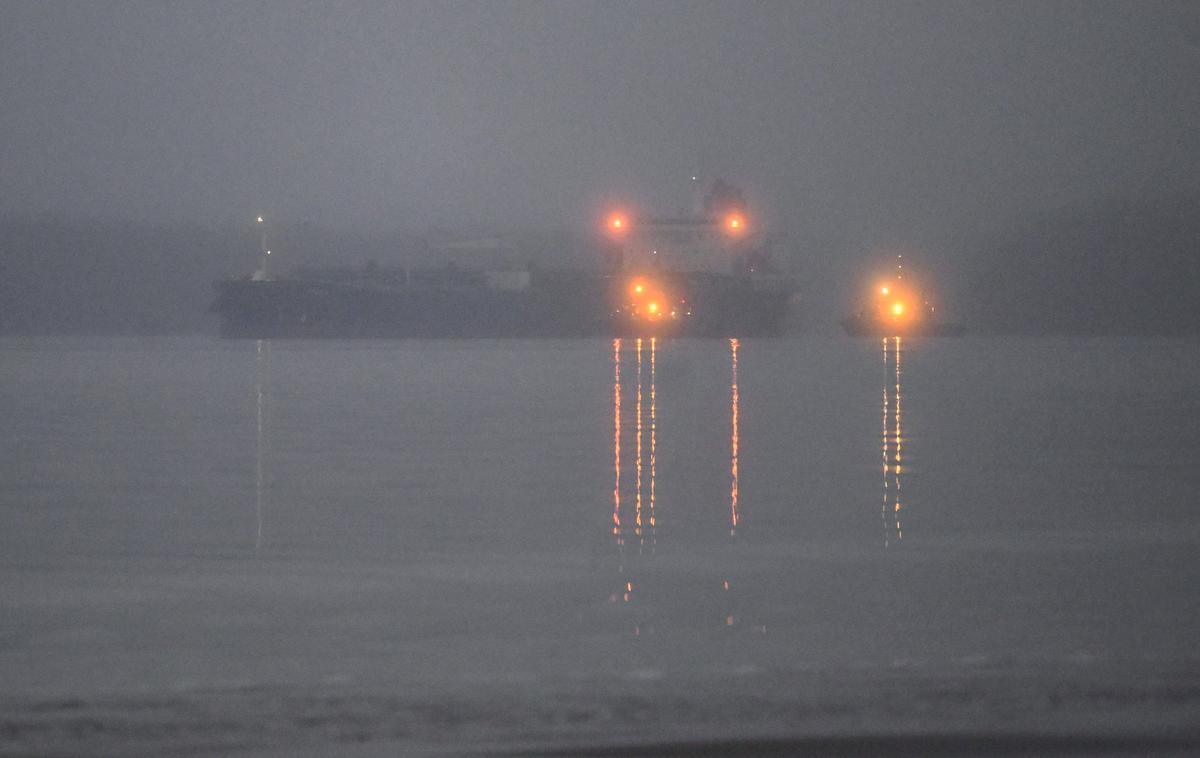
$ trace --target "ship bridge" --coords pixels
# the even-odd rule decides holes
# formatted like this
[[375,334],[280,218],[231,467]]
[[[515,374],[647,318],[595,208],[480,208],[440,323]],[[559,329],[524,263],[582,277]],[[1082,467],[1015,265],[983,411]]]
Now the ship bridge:
[[744,216],[737,214],[727,218],[697,217],[642,217],[633,222],[622,222],[627,229],[620,237],[623,266],[628,271],[649,271],[660,270],[685,273],[729,274],[737,269],[740,261],[755,243],[757,235],[751,234]]

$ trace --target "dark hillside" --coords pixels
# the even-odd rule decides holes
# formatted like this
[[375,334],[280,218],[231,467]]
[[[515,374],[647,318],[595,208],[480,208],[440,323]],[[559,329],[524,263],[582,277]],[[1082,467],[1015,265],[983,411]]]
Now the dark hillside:
[[8,218],[0,226],[0,334],[154,334],[206,332],[214,327],[205,311],[212,296],[211,281],[240,265],[238,250],[246,248],[248,242],[235,233],[220,233],[192,227],[158,227],[99,221],[71,221],[47,218]]

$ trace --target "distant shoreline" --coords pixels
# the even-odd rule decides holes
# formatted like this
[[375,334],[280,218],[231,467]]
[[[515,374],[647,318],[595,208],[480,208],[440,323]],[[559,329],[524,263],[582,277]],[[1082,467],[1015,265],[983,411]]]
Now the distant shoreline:
[[582,747],[571,746],[532,751],[490,753],[496,755],[561,756],[565,758],[676,758],[711,758],[724,757],[769,758],[774,756],[862,758],[884,756],[919,756],[933,758],[968,755],[972,756],[1173,755],[1189,755],[1200,749],[1200,734],[1155,735],[1143,734],[973,733],[934,732],[913,734],[842,735],[614,744]]

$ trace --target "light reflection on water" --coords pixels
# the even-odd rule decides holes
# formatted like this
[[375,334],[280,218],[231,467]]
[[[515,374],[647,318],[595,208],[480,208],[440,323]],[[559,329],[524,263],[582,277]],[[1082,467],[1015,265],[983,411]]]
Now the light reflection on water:
[[[622,340],[618,338],[612,341],[611,365],[612,387],[612,506],[611,529],[618,559],[619,589],[608,597],[610,602],[632,603],[640,583],[631,576],[631,559],[637,556],[654,556],[657,544],[659,520],[658,511],[658,359],[660,342],[657,338]],[[728,489],[727,536],[732,545],[743,519],[740,507],[740,392],[738,372],[739,340],[735,338],[727,342],[729,379],[728,392]],[[737,616],[732,612],[733,580],[727,574],[721,583],[723,626],[734,626]],[[623,422],[622,394],[634,396],[632,425]],[[622,496],[623,486],[632,488],[632,514]],[[622,360],[633,365],[632,376],[622,374]],[[622,481],[622,471],[633,471],[633,484]],[[636,544],[636,551],[627,556],[626,547]],[[641,624],[633,626],[634,633],[641,635]],[[623,355],[631,346],[633,355]],[[632,378],[633,388],[624,386]],[[622,460],[631,453],[633,460]]]
[[[693,440],[679,434],[688,413],[714,419],[716,396],[700,397],[696,386],[680,385],[680,363],[690,370],[716,373],[712,361],[718,345],[723,346],[726,400],[724,409],[726,478],[724,530],[732,545],[746,525],[743,498],[743,383],[740,374],[745,343],[735,337],[719,343],[681,343],[653,338],[614,338],[608,345],[611,484],[609,530],[617,547],[636,546],[638,553],[655,551],[661,538],[663,482],[675,489],[668,492],[668,528],[678,530],[681,517],[692,536],[703,525],[712,540],[715,512],[680,507],[682,497],[688,503],[711,500],[717,493],[703,488],[704,482],[717,483],[696,469],[697,455],[686,456],[701,447],[710,452],[717,441],[712,437]],[[272,384],[282,380],[272,375],[272,340],[258,340],[253,343],[254,471],[255,550],[273,545],[271,509],[276,495],[294,499],[294,471],[287,471],[284,479],[273,481],[272,445],[276,411],[272,402]],[[884,371],[881,446],[883,477],[881,515],[885,548],[904,539],[902,492],[906,440],[902,432],[903,342],[898,336],[881,341]],[[667,389],[670,406],[668,445],[664,460],[660,446],[660,363],[664,350],[674,355],[673,382]],[[286,402],[281,423],[286,427],[297,408]],[[660,481],[662,460],[668,461],[667,480]],[[751,342],[752,349],[761,351],[762,343]],[[705,434],[716,432],[707,421]]]
[[[1030,719],[1065,692],[1105,694],[1076,709],[1088,716],[1133,683],[1125,713],[1137,716],[1196,690],[1193,675],[1175,689],[1136,667],[1154,659],[1167,672],[1196,671],[1195,440],[1197,354],[1190,343],[839,341],[683,341],[623,339],[573,343],[197,343],[9,354],[2,391],[10,412],[2,506],[7,635],[0,676],[14,693],[175,692],[189,683],[221,693],[230,681],[251,700],[281,680],[319,691],[331,680],[403,694],[423,714],[436,683],[452,704],[477,694],[479,681],[508,682],[564,709],[541,723],[568,724],[576,708],[547,682],[569,681],[588,709],[611,715],[650,689],[686,706],[652,723],[710,721],[739,670],[747,705],[718,729],[771,713],[844,713],[852,730],[900,707],[899,721],[924,719],[946,708],[945,691],[962,692],[967,723],[1027,701]],[[904,711],[913,671],[933,694]],[[1114,660],[1112,686],[1090,689],[1088,676]],[[259,725],[275,711],[251,701],[246,724]],[[824,672],[798,697],[793,684],[813,671]],[[831,697],[850,670],[863,684]]]
[[901,522],[901,486],[902,464],[902,390],[901,385],[903,348],[900,336],[882,338],[884,368],[882,453],[883,459],[883,500],[881,508],[885,547],[889,547],[893,539],[898,542],[904,538]]
[[[571,476],[588,485],[570,491],[566,507],[553,515],[556,530],[539,548],[551,555],[585,544],[579,534],[591,535],[605,555],[591,597],[616,603],[661,603],[657,590],[681,556],[711,572],[691,593],[709,605],[706,624],[755,628],[779,621],[756,564],[766,548],[826,549],[822,541],[868,554],[905,543],[907,553],[920,548],[942,524],[950,498],[929,498],[931,474],[959,474],[941,462],[949,452],[965,460],[966,452],[936,446],[942,436],[926,432],[944,410],[929,402],[930,366],[946,365],[940,346],[891,337],[859,349],[856,379],[827,398],[801,388],[782,390],[780,364],[804,370],[803,358],[780,359],[792,346],[734,339],[707,342],[628,338],[563,348],[558,355],[520,345],[555,367],[574,365],[585,349],[594,352],[585,377],[576,367],[561,373],[576,382],[570,387],[548,383],[535,394],[559,403],[545,418],[497,415],[507,428],[552,435],[575,399],[591,392],[596,406],[576,412],[597,444],[585,462],[576,443],[549,474],[571,487]],[[344,551],[356,544],[387,550],[399,544],[426,551],[469,544],[488,514],[490,492],[471,500],[464,484],[454,500],[435,500],[446,519],[420,519],[417,498],[396,495],[428,456],[441,458],[422,495],[436,499],[457,465],[501,447],[483,436],[454,430],[464,402],[480,397],[479,383],[444,392],[445,402],[413,424],[394,408],[390,427],[370,428],[369,409],[348,417],[347,432],[366,430],[385,445],[399,437],[414,453],[395,466],[397,488],[383,490],[373,482],[339,501],[340,491],[313,478],[300,482],[304,469],[336,472],[319,449],[299,447],[329,425],[356,396],[324,406],[301,402],[289,383],[318,347],[274,344],[264,339],[242,354],[242,371],[253,364],[253,431],[253,470],[242,474],[243,487],[253,481],[254,526],[248,525],[248,499],[239,499],[238,540],[245,546],[252,528],[255,549],[281,553],[296,549]],[[517,523],[524,513],[551,514],[534,477],[510,487],[500,471],[484,467],[475,480],[496,488],[495,518]],[[383,359],[410,370],[433,361],[489,363],[467,349],[440,345],[385,352]],[[363,441],[350,441],[352,471],[374,473],[386,465]],[[910,394],[920,435],[921,471],[912,479],[910,440],[905,435]],[[495,533],[498,551],[515,550],[524,534],[503,523]],[[342,383],[323,381],[306,389],[305,399],[326,400]],[[370,387],[359,393],[374,405],[393,390]],[[819,447],[835,435],[843,435],[838,454],[826,454]],[[830,405],[824,424],[804,422],[820,405]],[[589,516],[571,515],[570,504],[586,501]],[[491,409],[512,401],[504,396],[474,405]],[[822,484],[820,467],[831,460],[836,467]],[[905,392],[905,368],[912,370],[914,391]],[[793,471],[779,464],[798,449]],[[808,494],[809,483],[825,488],[823,498]],[[338,531],[342,518],[358,531]],[[285,389],[273,404],[272,384]],[[587,479],[587,462],[602,475]],[[448,456],[464,445],[470,454]],[[614,561],[620,581],[611,580]],[[778,409],[787,422],[771,418]],[[531,432],[525,444],[538,444]]]
[[612,499],[613,505],[612,530],[618,544],[624,546],[626,537],[631,535],[637,539],[639,549],[653,548],[656,540],[658,519],[656,511],[657,491],[657,356],[658,342],[656,338],[633,340],[635,372],[634,376],[633,473],[634,503],[631,528],[626,526],[628,514],[622,513],[622,382],[621,363],[622,339],[613,339],[612,368],[613,381],[612,404],[613,437],[612,446],[614,487]]
[[[659,423],[657,367],[660,344],[658,338],[632,339],[633,388],[623,386],[631,378],[622,374],[623,351],[631,345],[617,338],[612,341],[611,374],[613,379],[611,415],[612,427],[612,532],[618,543],[622,545],[627,537],[637,538],[640,547],[654,546],[658,524],[658,427]],[[742,517],[740,506],[740,391],[738,377],[739,340],[728,340],[729,393],[728,416],[729,439],[728,532],[731,537],[736,536]],[[633,501],[632,513],[627,512],[622,499],[622,471],[631,469],[633,473],[632,489]],[[632,426],[623,420],[623,394],[632,394],[634,402]],[[633,460],[623,460],[631,451]],[[625,439],[631,430],[632,440]]]
[[730,492],[730,535],[735,536],[739,521],[738,501],[739,487],[739,410],[740,402],[738,382],[738,354],[739,340],[730,338],[731,386],[730,415],[731,419],[730,466],[731,477]]
[[621,506],[620,502],[621,474],[621,339],[616,337],[613,341],[613,426],[613,453],[615,481],[613,491],[613,533],[619,541],[623,539],[621,531]]
[[[656,339],[617,339],[611,341],[611,414],[612,506],[611,530],[618,555],[619,590],[609,596],[610,602],[633,603],[643,582],[631,574],[648,566],[637,561],[638,556],[653,555],[658,541],[658,527],[664,525],[659,516],[658,369],[659,353],[679,346]],[[902,518],[905,439],[903,431],[903,357],[905,349],[902,338],[896,336],[882,339],[882,428],[880,439],[883,472],[881,516],[885,550],[905,540]],[[743,342],[733,337],[725,343],[725,369],[728,375],[726,418],[728,434],[727,450],[726,537],[730,549],[739,541],[746,525],[742,494],[742,416],[743,388],[740,375]],[[731,563],[720,575],[720,624],[729,627],[741,624],[736,591],[743,583],[735,578],[737,566]],[[681,525],[675,520],[681,518],[712,524],[703,514],[684,508],[667,492],[667,534],[677,534]],[[696,443],[671,435],[670,444]],[[766,625],[757,620],[752,628],[765,633]],[[632,409],[622,406],[623,396],[632,399]],[[623,481],[623,474],[632,474],[632,481]],[[709,348],[700,353],[711,359]],[[642,633],[642,626],[636,625],[635,633]],[[671,483],[675,472],[667,471]],[[623,373],[623,365],[633,369]],[[625,552],[634,545],[634,553]]]
[[657,469],[656,462],[657,402],[656,379],[656,368],[657,338],[650,338],[650,345],[650,479],[649,486],[650,492],[649,509],[649,515],[651,531],[651,542],[652,550],[656,540],[656,519],[655,508]]
[[643,411],[643,383],[642,354],[643,340],[639,337],[636,341],[636,404],[635,408],[636,428],[636,455],[635,534],[639,539],[640,545],[642,536],[642,493],[643,471],[643,449],[642,445],[643,429],[642,415]]

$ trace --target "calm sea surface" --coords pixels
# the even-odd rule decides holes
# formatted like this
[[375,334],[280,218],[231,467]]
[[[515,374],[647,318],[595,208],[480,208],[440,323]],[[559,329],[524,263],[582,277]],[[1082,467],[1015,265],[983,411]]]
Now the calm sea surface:
[[407,342],[3,339],[0,350],[0,754],[289,753],[527,751],[680,740],[733,741],[767,755],[771,739],[927,735],[1077,735],[1102,742],[1026,743],[1046,754],[1077,754],[1134,739],[1130,752],[1160,755],[1200,721],[1200,342],[1144,339],[857,340],[814,337],[778,340],[412,341]]

